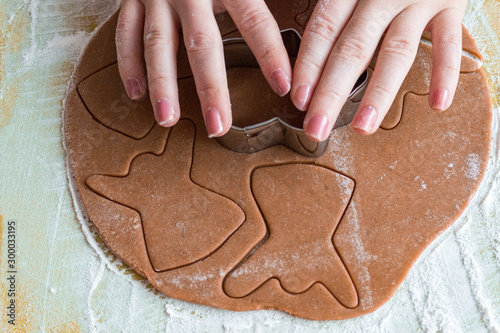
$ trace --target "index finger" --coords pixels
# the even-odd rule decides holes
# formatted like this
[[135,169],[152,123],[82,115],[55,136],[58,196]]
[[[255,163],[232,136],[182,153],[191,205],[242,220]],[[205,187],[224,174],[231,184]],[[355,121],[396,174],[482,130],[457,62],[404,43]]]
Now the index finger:
[[232,120],[230,100],[224,59],[222,39],[213,13],[213,9],[209,1],[189,0],[184,0],[176,5],[177,12],[180,16],[186,49],[196,85],[209,137],[217,137],[223,135],[229,130]]
[[292,71],[289,58],[281,36],[280,30],[276,21],[263,0],[250,1],[238,0],[222,0],[225,6],[245,40],[254,54],[259,64],[266,79],[277,94],[283,96],[290,92],[291,84]]

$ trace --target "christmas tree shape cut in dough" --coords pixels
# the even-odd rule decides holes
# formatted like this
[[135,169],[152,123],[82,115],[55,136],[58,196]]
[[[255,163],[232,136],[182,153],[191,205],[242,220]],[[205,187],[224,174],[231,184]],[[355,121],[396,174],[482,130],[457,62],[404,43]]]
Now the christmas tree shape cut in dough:
[[344,307],[352,308],[357,306],[358,300],[356,289],[349,274],[333,244],[333,235],[351,199],[355,185],[353,180],[327,168],[309,164],[288,164],[286,165],[257,168],[252,174],[251,185],[253,193],[268,227],[268,239],[259,247],[238,267],[226,278],[224,287],[227,294],[232,297],[245,297],[274,277],[279,280],[283,289],[290,293],[297,294],[305,292],[316,283],[323,284]]
[[160,156],[152,154],[143,154],[133,160],[128,176],[122,177],[97,175],[87,178],[87,185],[97,193],[113,201],[138,211],[142,219],[145,239],[150,260],[156,271],[165,271],[185,266],[205,258],[219,249],[225,242],[241,225],[245,219],[245,215],[239,206],[229,199],[194,183],[190,177],[193,155],[195,132],[195,125],[190,120],[181,120],[171,131],[165,150]]

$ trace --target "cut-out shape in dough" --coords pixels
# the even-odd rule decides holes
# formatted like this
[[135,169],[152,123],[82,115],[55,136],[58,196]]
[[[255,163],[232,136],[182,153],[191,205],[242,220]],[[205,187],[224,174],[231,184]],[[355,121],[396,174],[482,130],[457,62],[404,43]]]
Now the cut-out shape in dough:
[[[474,40],[470,34],[465,27],[465,26],[462,25],[462,50],[471,54],[478,58],[479,60],[483,60],[483,58]],[[423,34],[422,38],[427,40],[432,41],[432,36],[430,32],[426,30]]]
[[[432,50],[430,46],[421,43],[418,49],[416,59],[407,77],[403,83],[395,100],[383,121],[381,125],[381,129],[389,130],[393,129],[400,123],[402,115],[404,97],[407,92],[410,91],[415,94],[421,95],[428,94],[429,90],[432,72],[432,66],[429,65],[432,63]],[[375,67],[373,61],[371,66]]]
[[279,25],[280,29],[294,29],[302,33],[303,29],[301,25],[298,24],[295,18],[302,13],[306,12],[311,5],[311,0],[298,0],[288,1],[284,7],[282,1],[270,0],[266,0],[266,4],[269,9],[272,13],[280,13],[280,15],[273,15]]
[[226,293],[232,297],[243,297],[251,293],[272,278],[277,278],[286,292],[297,294],[305,292],[316,283],[321,283],[335,296],[340,303],[349,308],[355,307],[358,303],[356,289],[346,268],[334,247],[332,238],[335,230],[340,222],[353,194],[355,184],[352,179],[324,167],[306,164],[288,164],[279,166],[262,167],[255,170],[251,178],[252,191],[268,227],[268,239],[236,269],[227,277],[224,285]]
[[111,129],[135,139],[142,139],[150,132],[155,124],[155,120],[151,104],[132,101],[127,95],[122,84],[106,84],[109,82],[122,82],[119,78],[118,65],[114,64],[96,73],[85,80],[78,85],[78,91],[84,103],[91,114],[103,125]]
[[137,210],[141,215],[146,243],[151,263],[156,271],[165,271],[188,265],[205,258],[222,246],[225,241],[232,235],[246,219],[242,209],[229,199],[193,183],[190,178],[195,131],[193,123],[187,120],[181,120],[171,131],[165,151],[162,155],[146,154],[139,156],[132,162],[128,176],[122,177],[98,175],[87,178],[87,185],[97,193],[113,201]]
[[[400,123],[403,109],[403,102],[405,95],[409,92],[419,95],[425,95],[429,94],[430,85],[432,73],[432,46],[421,43],[419,47],[416,59],[407,77],[403,83],[397,96],[389,111],[381,124],[381,128],[387,130],[392,130]],[[477,62],[465,56],[462,56],[462,64],[461,73],[473,73],[480,69],[480,64]],[[372,62],[372,67],[375,65]]]
[[[430,42],[430,35],[424,33],[424,35],[418,49],[415,61],[401,87],[394,102],[384,119],[380,127],[386,130],[392,130],[400,123],[403,109],[403,102],[405,95],[409,92],[419,95],[425,95],[429,94],[432,72],[432,46],[423,42],[427,41]],[[461,61],[461,73],[474,73],[481,69],[481,63],[470,58],[463,54]],[[370,68],[374,69],[377,59],[377,52],[375,56],[371,61]]]
[[314,10],[317,2],[317,0],[310,0],[308,6],[303,12],[296,15],[295,18],[296,23],[304,29],[305,29]]

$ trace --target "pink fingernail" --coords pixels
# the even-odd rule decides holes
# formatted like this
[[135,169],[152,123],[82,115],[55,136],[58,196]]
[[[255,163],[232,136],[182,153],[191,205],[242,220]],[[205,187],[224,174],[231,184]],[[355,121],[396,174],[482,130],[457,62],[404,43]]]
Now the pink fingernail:
[[209,108],[206,113],[205,116],[205,121],[208,134],[209,138],[217,137],[218,136],[222,133],[223,129],[223,125],[222,123],[221,116],[218,110],[214,108]]
[[127,86],[126,90],[128,95],[132,100],[136,100],[140,99],[142,95],[140,87],[139,82],[137,79],[133,78],[129,78],[127,81]]
[[449,101],[449,95],[450,95],[447,89],[439,89],[435,92],[433,101],[432,108],[439,111],[443,111],[447,109]]
[[325,115],[321,114],[319,114],[314,116],[308,121],[307,126],[307,132],[310,137],[318,141],[324,141],[327,139],[328,135],[328,119]]
[[370,134],[376,125],[377,117],[377,113],[375,109],[371,106],[365,106],[361,111],[357,113],[352,123],[352,127],[358,129],[362,131],[366,134]]
[[274,91],[280,96],[282,97],[286,95],[290,91],[291,85],[291,79],[285,74],[283,70],[279,69],[272,73],[271,78]]
[[155,112],[156,121],[162,126],[165,127],[170,127],[174,125],[175,117],[175,111],[173,107],[170,102],[166,99],[162,98],[158,100],[157,105]]
[[306,111],[308,106],[310,95],[311,88],[309,85],[303,84],[297,88],[295,96],[295,100],[299,109],[303,111]]

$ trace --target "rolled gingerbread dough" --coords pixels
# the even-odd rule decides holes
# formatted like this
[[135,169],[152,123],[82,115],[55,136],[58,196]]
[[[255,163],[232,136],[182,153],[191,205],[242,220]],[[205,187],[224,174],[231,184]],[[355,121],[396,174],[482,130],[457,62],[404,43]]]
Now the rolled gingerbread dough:
[[[70,168],[83,206],[105,243],[117,256],[150,281],[154,287],[170,297],[215,307],[233,310],[279,309],[303,318],[325,320],[352,318],[374,311],[390,299],[424,249],[460,216],[476,191],[483,177],[489,157],[492,113],[485,77],[476,62],[464,56],[455,102],[448,111],[440,114],[430,109],[427,102],[431,70],[431,46],[421,44],[414,64],[380,130],[371,137],[358,136],[349,126],[332,131],[328,152],[318,159],[304,157],[280,145],[252,155],[231,152],[207,137],[192,76],[183,46],[179,53],[179,90],[182,118],[173,129],[162,128],[155,124],[149,99],[135,103],[128,99],[118,75],[114,36],[117,20],[116,13],[92,39],[74,73],[64,112],[64,130]],[[228,71],[235,122],[240,125],[261,121],[276,114],[273,110],[293,107],[287,99],[281,99],[272,94],[254,69],[235,69]],[[277,1],[266,1],[282,29],[293,28],[302,34],[316,1]],[[223,37],[238,37],[237,29],[225,13],[217,17]],[[465,30],[464,42],[470,53],[479,54],[471,37]]]

